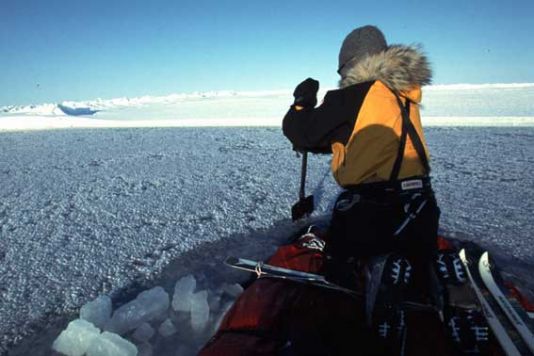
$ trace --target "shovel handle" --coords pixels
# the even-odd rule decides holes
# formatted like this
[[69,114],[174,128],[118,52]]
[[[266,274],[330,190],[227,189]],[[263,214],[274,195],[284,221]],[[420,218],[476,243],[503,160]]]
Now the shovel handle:
[[299,196],[300,200],[305,198],[305,185],[307,169],[307,156],[308,152],[303,152],[302,155],[301,175],[300,189]]

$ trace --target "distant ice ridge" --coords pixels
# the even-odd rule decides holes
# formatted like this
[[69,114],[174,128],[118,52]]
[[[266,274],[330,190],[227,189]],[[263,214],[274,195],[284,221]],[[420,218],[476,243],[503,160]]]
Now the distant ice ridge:
[[230,98],[259,98],[273,96],[286,96],[292,93],[288,90],[267,90],[265,91],[245,91],[241,92],[231,91],[215,91],[172,94],[164,96],[144,96],[132,98],[125,97],[110,99],[103,99],[99,98],[94,100],[80,101],[64,101],[58,104],[48,103],[33,105],[6,106],[0,107],[0,115],[52,116],[73,115],[71,116],[86,115],[92,115],[97,112],[102,111],[120,110],[126,108],[140,108],[144,106],[160,104],[161,105],[177,104],[186,101],[192,101],[205,99]]
[[[39,115],[46,116],[69,115],[91,115],[99,111],[108,111],[117,109],[132,108],[138,108],[149,105],[160,104],[174,104],[186,101],[192,101],[204,99],[258,98],[275,97],[281,97],[290,101],[292,94],[292,90],[288,89],[283,90],[245,91],[234,91],[230,90],[222,91],[214,91],[172,94],[164,96],[151,96],[147,95],[133,98],[123,97],[111,99],[103,99],[99,98],[94,100],[76,101],[64,101],[58,104],[48,103],[35,105],[7,106],[0,107],[0,115]],[[453,91],[476,91],[492,89],[534,89],[534,83],[502,83],[480,84],[469,84],[440,84],[427,86],[423,89],[430,92],[455,90]],[[319,95],[321,98],[327,91],[337,88],[324,88]],[[86,113],[81,109],[87,109]]]
[[95,105],[91,105],[81,102],[62,102],[64,103],[54,104],[49,103],[45,104],[24,106],[8,106],[0,108],[0,115],[25,116],[49,116],[53,117],[62,116],[89,116],[93,115],[102,109]]
[[242,285],[224,283],[216,289],[199,289],[196,278],[192,275],[187,275],[176,282],[172,297],[161,287],[157,286],[141,293],[133,300],[116,309],[111,316],[111,300],[106,296],[101,296],[83,306],[80,311],[80,318],[70,322],[53,343],[52,349],[61,354],[68,356],[130,356],[143,355],[147,356],[165,354],[172,348],[174,354],[184,356],[195,355],[214,333],[234,301],[243,291]]
[[0,108],[0,115],[24,115],[31,116],[29,115],[42,116],[60,116],[66,114],[59,108],[57,104],[46,103],[38,105],[16,106],[5,106]]
[[[272,91],[219,91],[161,96],[145,96],[134,98],[99,99],[86,101],[67,101],[57,104],[47,104],[24,106],[8,106],[0,108],[0,131],[17,130],[36,130],[66,128],[139,127],[157,127],[280,126],[284,116],[292,102],[292,90],[274,90]],[[428,86],[423,89],[422,115],[425,126],[534,126],[534,83],[513,83],[509,84],[453,84]],[[318,95],[320,102],[329,88],[322,88]]]

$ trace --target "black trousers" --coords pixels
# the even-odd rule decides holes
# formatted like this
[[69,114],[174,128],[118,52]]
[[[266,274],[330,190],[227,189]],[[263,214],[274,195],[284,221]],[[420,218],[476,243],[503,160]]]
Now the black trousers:
[[[432,259],[437,251],[437,235],[440,212],[432,189],[428,186],[421,189],[402,191],[395,189],[389,190],[384,188],[383,184],[376,185],[370,184],[361,189],[353,189],[342,192],[336,202],[329,231],[329,241],[326,252],[333,259],[340,261],[345,261],[352,258],[356,259],[394,252],[399,253],[411,259],[418,260],[425,260]],[[406,223],[406,219],[412,212],[414,217]],[[398,235],[394,233],[405,225]]]

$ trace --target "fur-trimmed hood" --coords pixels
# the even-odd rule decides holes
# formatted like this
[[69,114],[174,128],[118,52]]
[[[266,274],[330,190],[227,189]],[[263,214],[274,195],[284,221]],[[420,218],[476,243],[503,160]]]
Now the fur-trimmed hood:
[[431,83],[432,74],[429,62],[419,46],[392,45],[386,50],[380,53],[366,57],[353,65],[348,64],[346,69],[341,72],[342,77],[338,84],[340,88],[368,81],[378,80],[382,82],[391,89],[397,92],[406,92]]

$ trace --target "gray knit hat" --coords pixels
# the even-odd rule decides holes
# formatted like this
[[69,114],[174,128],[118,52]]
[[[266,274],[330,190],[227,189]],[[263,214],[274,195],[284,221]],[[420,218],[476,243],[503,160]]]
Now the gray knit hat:
[[338,72],[349,62],[357,63],[366,56],[376,54],[387,49],[387,44],[383,34],[376,26],[367,25],[354,30],[344,39],[339,55],[339,63]]

